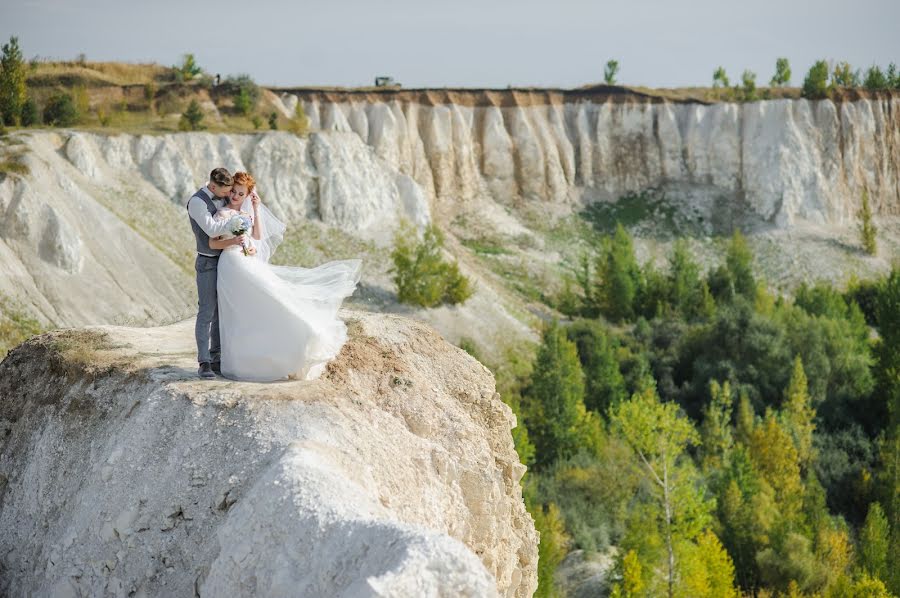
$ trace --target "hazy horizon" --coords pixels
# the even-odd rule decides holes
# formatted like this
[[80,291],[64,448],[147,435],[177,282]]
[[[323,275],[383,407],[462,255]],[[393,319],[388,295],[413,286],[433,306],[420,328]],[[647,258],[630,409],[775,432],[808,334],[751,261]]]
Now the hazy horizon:
[[283,4],[266,0],[251,4],[202,0],[188,4],[165,0],[149,4],[132,1],[86,0],[77,7],[60,0],[26,0],[13,6],[11,0],[1,0],[0,40],[17,35],[25,57],[72,60],[83,53],[89,61],[154,62],[169,66],[180,62],[182,54],[194,53],[200,66],[212,74],[248,74],[261,84],[272,86],[370,86],[376,75],[390,75],[406,87],[497,87],[516,86],[571,87],[602,81],[604,65],[610,58],[620,61],[619,84],[658,87],[708,86],[714,69],[723,65],[734,82],[745,68],[754,71],[761,87],[772,77],[777,56],[790,59],[793,85],[799,85],[809,67],[818,59],[846,60],[859,69],[900,61],[900,36],[893,30],[900,19],[900,2],[861,0],[851,6],[836,1],[791,3],[762,0],[755,4],[703,0],[677,5],[658,0],[612,5],[562,0],[551,5],[531,0],[482,3],[466,0],[454,4],[397,0]]

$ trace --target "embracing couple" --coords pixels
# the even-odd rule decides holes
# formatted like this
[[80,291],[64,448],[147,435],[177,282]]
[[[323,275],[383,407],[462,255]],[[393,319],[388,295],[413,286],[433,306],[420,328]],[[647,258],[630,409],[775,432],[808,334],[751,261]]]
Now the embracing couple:
[[353,293],[360,276],[361,260],[332,261],[313,268],[274,266],[268,262],[283,237],[286,227],[262,203],[252,176],[245,172],[231,173],[223,167],[210,172],[209,182],[188,199],[187,208],[197,248],[196,269],[199,308],[195,328],[200,378],[213,378],[218,374],[232,379],[265,382],[290,378],[308,380],[317,378],[347,339],[346,325],[336,316],[342,301]]

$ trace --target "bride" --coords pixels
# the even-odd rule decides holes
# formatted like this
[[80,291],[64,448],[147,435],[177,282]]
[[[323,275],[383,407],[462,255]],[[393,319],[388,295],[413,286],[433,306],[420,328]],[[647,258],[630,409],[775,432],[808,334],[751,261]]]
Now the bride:
[[361,261],[357,259],[327,262],[314,268],[275,266],[267,263],[282,239],[285,227],[260,201],[253,177],[245,172],[236,172],[232,192],[214,218],[232,220],[237,216],[248,217],[253,229],[246,235],[252,248],[247,251],[239,245],[226,245],[224,241],[235,236],[230,234],[210,240],[210,248],[223,250],[218,262],[217,292],[222,353],[221,358],[222,375],[233,379],[264,382],[288,378],[311,380],[320,376],[329,360],[336,356],[347,338],[346,325],[336,316],[342,300],[352,294],[360,278]]

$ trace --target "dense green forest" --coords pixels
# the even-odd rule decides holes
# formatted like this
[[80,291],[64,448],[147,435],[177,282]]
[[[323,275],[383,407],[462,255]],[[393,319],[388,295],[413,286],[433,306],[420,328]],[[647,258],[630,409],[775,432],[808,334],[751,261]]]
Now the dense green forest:
[[583,263],[579,273],[558,299],[556,308],[568,318],[547,324],[533,363],[513,362],[497,369],[499,389],[520,422],[513,432],[517,450],[529,470],[523,481],[526,500],[541,535],[538,596],[560,595],[553,572],[569,550],[618,548],[611,592],[616,597],[671,596],[697,597],[758,596],[878,597],[900,594],[900,324],[900,267],[877,281],[850,281],[844,290],[825,283],[800,286],[791,297],[776,296],[753,271],[753,257],[739,232],[731,238],[721,266],[704,274],[682,242],[674,243],[667,270],[637,263],[630,235],[620,226]]

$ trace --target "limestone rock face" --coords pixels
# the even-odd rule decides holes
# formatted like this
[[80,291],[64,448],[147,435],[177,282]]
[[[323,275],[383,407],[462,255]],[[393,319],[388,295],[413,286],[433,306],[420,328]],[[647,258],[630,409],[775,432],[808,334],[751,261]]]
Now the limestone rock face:
[[717,205],[748,211],[763,220],[783,227],[803,222],[844,226],[854,219],[864,187],[879,213],[900,213],[900,100],[897,96],[839,101],[779,100],[708,105],[635,99],[624,102],[614,98],[566,100],[536,93],[521,97],[515,92],[476,92],[456,99],[392,96],[310,92],[297,95],[315,129],[354,132],[388,162],[417,181],[433,200],[457,202],[488,196],[507,206],[517,200],[561,202],[615,200],[627,194],[649,190],[676,190],[681,201],[706,204],[710,194],[724,200]]
[[515,455],[510,430],[516,419],[495,393],[492,374],[464,352],[448,344],[427,326],[399,317],[344,310],[351,338],[320,381],[263,384],[197,380],[193,370],[192,321],[153,330],[112,327],[64,331],[35,338],[13,351],[0,366],[0,595],[394,596],[530,596],[536,588],[537,534],[522,501],[519,481],[525,470]]

